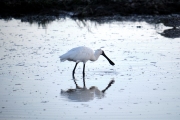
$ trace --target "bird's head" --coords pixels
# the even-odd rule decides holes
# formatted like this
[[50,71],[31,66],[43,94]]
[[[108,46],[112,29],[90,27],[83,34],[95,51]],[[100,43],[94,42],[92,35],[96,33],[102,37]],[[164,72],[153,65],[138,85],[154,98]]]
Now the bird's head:
[[102,55],[103,51],[104,50],[98,49],[94,52],[97,54]]

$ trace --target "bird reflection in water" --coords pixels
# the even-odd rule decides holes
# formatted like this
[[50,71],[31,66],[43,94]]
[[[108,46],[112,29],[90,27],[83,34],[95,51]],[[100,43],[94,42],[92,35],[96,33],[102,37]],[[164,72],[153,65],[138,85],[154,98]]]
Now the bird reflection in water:
[[85,81],[85,76],[83,79],[83,87],[78,86],[77,82],[76,81],[75,77],[73,77],[73,80],[75,84],[76,88],[74,89],[69,89],[65,91],[66,90],[61,90],[61,95],[66,98],[67,98],[71,101],[78,102],[87,102],[94,99],[95,98],[99,98],[99,99],[104,97],[104,93],[108,90],[115,81],[113,80],[111,80],[108,84],[105,89],[101,90],[99,90],[96,86],[92,86],[88,89],[86,86]]

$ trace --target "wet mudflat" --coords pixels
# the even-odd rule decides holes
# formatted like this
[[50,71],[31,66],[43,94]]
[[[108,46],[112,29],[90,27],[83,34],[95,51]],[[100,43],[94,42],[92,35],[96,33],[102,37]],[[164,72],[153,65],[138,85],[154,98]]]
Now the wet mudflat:
[[[86,119],[128,119],[133,120],[138,119],[150,120],[155,119],[178,120],[180,117],[180,53],[180,37],[171,38],[164,36],[163,31],[171,28],[159,23],[158,27],[143,21],[138,22],[124,21],[115,21],[99,24],[95,22],[74,20],[67,18],[53,21],[44,28],[35,24],[23,23],[19,20],[13,19],[9,21],[0,20],[0,97],[0,119],[6,120],[25,119],[55,119],[68,120],[77,119],[83,120]],[[72,79],[72,72],[75,62],[61,62],[58,57],[72,48],[78,46],[86,46],[95,50],[100,48],[104,50],[106,54],[116,65],[112,67],[105,58],[101,56],[96,62],[87,62],[86,67],[86,76],[84,80],[87,88],[83,88],[83,80],[82,75],[83,63],[78,64],[75,75],[76,79]],[[110,81],[115,81],[104,93],[100,92],[107,87]],[[75,88],[78,84],[78,89]]]

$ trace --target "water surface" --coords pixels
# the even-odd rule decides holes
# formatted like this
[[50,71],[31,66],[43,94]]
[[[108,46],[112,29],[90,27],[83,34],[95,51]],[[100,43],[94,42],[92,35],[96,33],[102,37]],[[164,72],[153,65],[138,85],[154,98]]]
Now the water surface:
[[[137,119],[150,120],[154,119],[179,120],[180,116],[180,52],[180,38],[176,37],[172,39],[161,34],[165,29],[172,29],[161,24],[158,26],[142,21],[137,22],[127,21],[115,21],[99,24],[95,22],[74,20],[67,18],[53,21],[44,27],[35,24],[31,24],[14,19],[8,21],[0,20],[0,97],[0,119],[6,120],[35,119],[55,119],[67,120],[78,119],[82,120],[87,119],[128,119],[133,120]],[[104,50],[106,54],[116,65],[112,67],[105,58],[101,57],[95,62],[87,62],[86,67],[86,75],[85,80],[86,88],[83,88],[83,82],[82,75],[83,63],[78,64],[75,75],[76,78],[75,83],[72,77],[72,72],[75,62],[60,62],[59,56],[72,48],[78,46],[86,46],[95,50],[100,48]],[[100,91],[105,89],[111,80],[115,81],[104,94]],[[75,93],[62,94],[62,91],[65,92],[69,89],[79,91]],[[96,92],[101,95],[96,95],[94,91],[89,91],[90,88],[96,88]],[[83,92],[88,98],[84,100]],[[76,89],[77,85],[83,89]],[[83,98],[77,99],[78,96]],[[70,99],[74,96],[74,99]]]

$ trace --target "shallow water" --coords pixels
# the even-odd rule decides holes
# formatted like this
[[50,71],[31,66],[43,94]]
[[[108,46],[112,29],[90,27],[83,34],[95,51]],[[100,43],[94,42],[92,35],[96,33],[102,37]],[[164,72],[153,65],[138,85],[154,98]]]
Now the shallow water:
[[[144,21],[137,22],[125,21],[115,21],[99,24],[95,22],[74,20],[67,18],[53,21],[44,28],[35,24],[23,23],[19,20],[13,19],[9,21],[0,20],[0,97],[0,119],[4,120],[37,119],[52,119],[54,120],[59,119],[64,120],[71,119],[128,119],[133,120],[137,119],[150,120],[154,119],[179,120],[180,116],[180,38],[167,38],[158,33],[170,28],[161,24],[157,27]],[[83,67],[82,63],[78,64],[75,75],[76,81],[72,80],[72,71],[75,63],[71,62],[60,62],[59,56],[72,48],[79,46],[86,46],[95,50],[100,48],[104,50],[106,54],[116,65],[112,67],[105,58],[101,57],[95,62],[87,62],[86,67],[86,73],[85,82],[86,88],[76,89],[76,83],[79,87],[83,87],[82,71]],[[103,93],[100,91],[106,88],[108,84],[112,79],[116,82]],[[94,88],[95,91],[90,91],[89,87]]]

